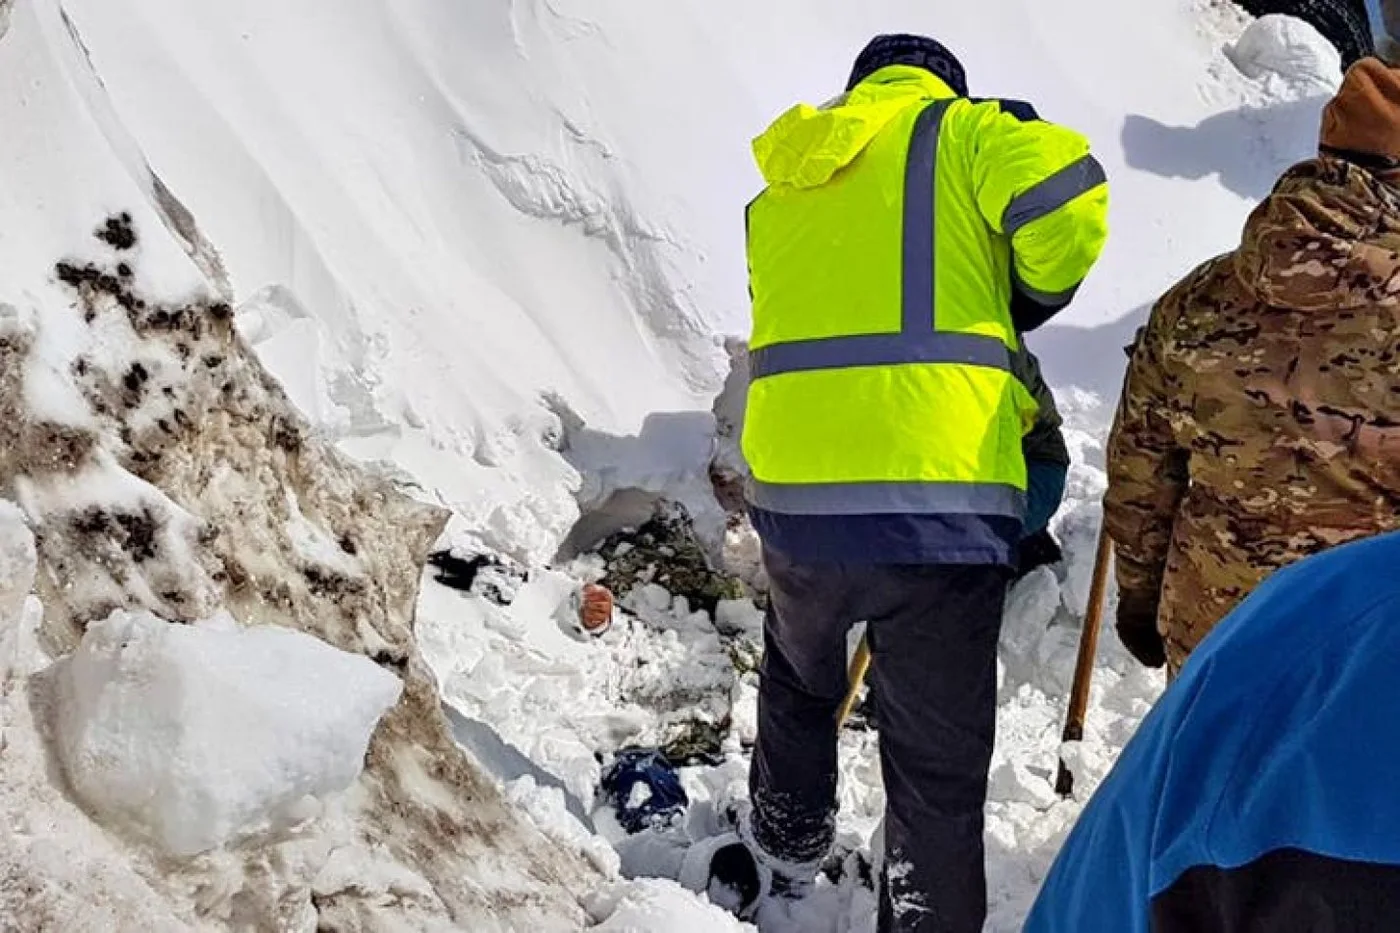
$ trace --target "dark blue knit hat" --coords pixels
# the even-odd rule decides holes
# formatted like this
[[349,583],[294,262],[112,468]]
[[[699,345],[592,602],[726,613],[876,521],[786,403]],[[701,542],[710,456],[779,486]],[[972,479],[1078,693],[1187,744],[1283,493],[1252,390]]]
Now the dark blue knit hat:
[[908,34],[877,35],[863,50],[857,58],[847,84],[848,91],[879,69],[892,65],[908,65],[925,69],[943,80],[959,96],[968,96],[968,89],[965,71],[956,57],[942,44],[930,38]]

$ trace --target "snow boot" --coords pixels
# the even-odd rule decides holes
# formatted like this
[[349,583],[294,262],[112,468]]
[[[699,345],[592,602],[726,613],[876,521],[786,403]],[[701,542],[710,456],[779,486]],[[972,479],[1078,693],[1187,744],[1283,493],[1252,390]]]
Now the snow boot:
[[798,900],[809,894],[821,864],[791,864],[766,854],[753,839],[746,811],[737,821],[736,830],[697,842],[686,852],[678,880],[682,887],[707,895],[711,902],[732,913],[742,921],[752,921],[760,905],[770,897]]
[[776,893],[774,873],[743,840],[737,832],[730,832],[695,843],[686,853],[678,880],[682,887],[706,895],[711,902],[746,922],[752,921],[761,902]]

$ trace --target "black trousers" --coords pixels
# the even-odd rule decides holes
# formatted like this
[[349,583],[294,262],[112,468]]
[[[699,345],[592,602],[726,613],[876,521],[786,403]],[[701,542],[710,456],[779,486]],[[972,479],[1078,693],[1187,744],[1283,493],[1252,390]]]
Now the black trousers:
[[995,732],[996,652],[1009,572],[1001,567],[966,565],[913,565],[795,564],[769,550],[764,558],[771,585],[759,699],[759,728],[750,777],[754,838],[768,855],[789,862],[812,862],[824,856],[833,841],[837,778],[836,712],[847,688],[846,636],[853,623],[868,621],[883,774],[887,799],[885,868],[881,879],[879,933],[981,933],[987,912],[983,836],[987,776]]

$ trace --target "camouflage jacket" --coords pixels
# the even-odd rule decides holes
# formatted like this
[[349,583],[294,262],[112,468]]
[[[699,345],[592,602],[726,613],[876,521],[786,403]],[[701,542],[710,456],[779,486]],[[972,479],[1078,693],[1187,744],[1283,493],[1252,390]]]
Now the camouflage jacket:
[[1400,527],[1400,186],[1400,179],[1384,179],[1342,161],[1322,157],[1293,167],[1249,218],[1240,248],[1203,265],[1161,299],[1135,345],[1109,446],[1105,522],[1116,549],[1121,624],[1157,622],[1173,669],[1225,614],[1274,570],[1297,559],[1345,541]]

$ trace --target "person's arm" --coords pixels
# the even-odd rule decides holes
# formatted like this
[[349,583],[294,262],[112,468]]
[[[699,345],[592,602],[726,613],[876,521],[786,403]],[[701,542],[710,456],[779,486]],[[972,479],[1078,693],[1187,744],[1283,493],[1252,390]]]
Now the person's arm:
[[1013,372],[1037,402],[1037,412],[1032,428],[1024,437],[1022,446],[1027,465],[1028,482],[1027,503],[1023,537],[1029,537],[1046,529],[1062,501],[1070,458],[1061,429],[1062,419],[1056,407],[1053,394],[1041,373],[1037,359],[1024,345],[1013,358]]
[[1188,451],[1180,446],[1165,416],[1168,389],[1164,373],[1164,339],[1176,315],[1171,311],[1178,292],[1172,292],[1158,304],[1134,343],[1121,399],[1107,447],[1108,488],[1104,498],[1104,527],[1115,545],[1115,563],[1119,594],[1117,629],[1123,643],[1137,659],[1151,668],[1165,664],[1165,646],[1156,625],[1162,584],[1177,511],[1189,484]]
[[973,169],[976,198],[984,219],[997,232],[1009,238],[1012,248],[1012,317],[1018,331],[1031,332],[1068,305],[1101,252],[1107,237],[1108,187],[1103,169],[1091,154],[1088,140],[1070,129],[1030,117],[1034,114],[1006,107],[982,127]]

